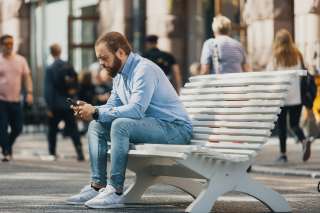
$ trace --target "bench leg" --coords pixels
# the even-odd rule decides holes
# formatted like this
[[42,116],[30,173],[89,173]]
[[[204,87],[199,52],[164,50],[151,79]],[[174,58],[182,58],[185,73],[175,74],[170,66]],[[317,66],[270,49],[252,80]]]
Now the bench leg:
[[142,203],[141,197],[148,187],[153,186],[156,182],[157,176],[152,176],[150,172],[150,166],[152,165],[151,162],[147,161],[143,158],[135,158],[135,159],[128,161],[128,168],[136,174],[135,182],[124,192],[124,202],[127,203]]
[[187,207],[186,212],[195,213],[201,212],[202,213],[210,212],[215,202],[218,198],[220,196],[226,193],[227,192],[231,191],[234,185],[232,183],[228,184],[223,180],[223,176],[213,177],[207,184],[207,187],[201,191],[201,192],[197,198]]
[[239,181],[238,185],[235,190],[249,195],[259,200],[271,210],[274,212],[291,212],[291,210],[288,204],[288,203],[283,196],[269,188],[268,188],[262,184],[255,181],[250,177],[248,175],[244,175],[242,179]]
[[135,183],[134,183],[126,190],[124,195],[125,203],[142,203],[141,197],[148,187],[149,187],[155,184],[156,182],[156,177],[153,177],[145,173],[141,172],[137,173],[136,174],[136,178]]
[[180,189],[185,192],[192,196],[194,198],[196,198],[200,193],[204,186],[204,184],[193,180],[191,179],[186,179],[171,177],[159,177],[159,182],[169,185],[173,186]]
[[136,174],[136,179],[134,184],[133,184],[126,190],[125,195],[125,203],[140,203],[142,202],[141,198],[146,189],[151,186],[158,183],[161,183],[173,186],[178,188],[192,196],[193,198],[197,197],[205,185],[201,183],[190,179],[184,179],[172,177],[166,177],[152,176],[148,174],[150,173],[142,172],[141,171]]

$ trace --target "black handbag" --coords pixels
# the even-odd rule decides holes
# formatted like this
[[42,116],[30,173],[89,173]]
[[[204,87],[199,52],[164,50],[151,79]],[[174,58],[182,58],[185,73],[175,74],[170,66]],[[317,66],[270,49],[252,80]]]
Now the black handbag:
[[301,69],[306,70],[307,70],[307,75],[301,77],[300,85],[301,93],[301,100],[303,105],[309,109],[312,109],[313,105],[313,103],[317,94],[317,85],[316,87],[314,76],[309,73],[307,68],[304,64],[304,62],[301,54],[300,56],[301,68]]

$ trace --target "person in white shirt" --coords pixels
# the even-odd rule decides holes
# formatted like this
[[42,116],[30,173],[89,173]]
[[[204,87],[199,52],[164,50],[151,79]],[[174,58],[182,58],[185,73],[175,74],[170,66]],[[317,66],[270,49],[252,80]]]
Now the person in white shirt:
[[[300,77],[297,77],[294,82],[290,88],[289,93],[285,101],[285,105],[282,109],[278,119],[278,126],[280,145],[280,155],[276,161],[280,163],[285,163],[288,161],[286,153],[287,125],[287,114],[289,114],[289,121],[291,128],[296,135],[298,139],[302,144],[303,149],[302,152],[302,160],[306,161],[310,158],[311,152],[311,142],[305,137],[304,133],[300,127],[299,123],[302,107],[302,103],[300,87]],[[285,29],[280,29],[276,34],[273,46],[272,54],[272,58],[267,66],[267,70],[273,70],[281,72],[283,70],[297,70],[302,69],[303,65],[303,60],[302,55],[293,42],[291,34]]]

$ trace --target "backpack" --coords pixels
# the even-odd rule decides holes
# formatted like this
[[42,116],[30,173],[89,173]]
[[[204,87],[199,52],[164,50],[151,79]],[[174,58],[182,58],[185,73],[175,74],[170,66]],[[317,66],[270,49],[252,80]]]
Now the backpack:
[[65,96],[69,96],[73,94],[70,94],[71,89],[72,90],[78,90],[78,83],[77,74],[72,66],[73,65],[67,64],[69,63],[65,63],[60,66],[56,73],[56,80],[55,84],[57,89],[60,94],[61,95]]

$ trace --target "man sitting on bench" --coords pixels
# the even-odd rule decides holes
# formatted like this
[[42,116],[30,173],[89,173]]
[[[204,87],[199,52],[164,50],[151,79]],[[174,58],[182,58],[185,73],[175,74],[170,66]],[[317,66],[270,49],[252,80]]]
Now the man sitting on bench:
[[[189,144],[192,134],[192,125],[187,113],[172,86],[162,70],[157,65],[133,52],[127,40],[122,34],[115,32],[111,32],[104,35],[97,40],[95,46],[96,55],[99,60],[100,65],[107,70],[109,75],[113,78],[113,88],[111,96],[106,104],[98,107],[96,107],[78,100],[77,105],[72,106],[76,116],[80,119],[90,122],[88,134],[89,142],[89,152],[91,164],[91,185],[85,186],[80,193],[69,198],[66,203],[75,204],[84,204],[88,207],[95,208],[106,208],[117,205],[122,204],[122,196],[128,157],[129,147],[129,143]],[[106,181],[107,154],[108,148],[107,141],[111,141],[111,169],[110,180]]]

